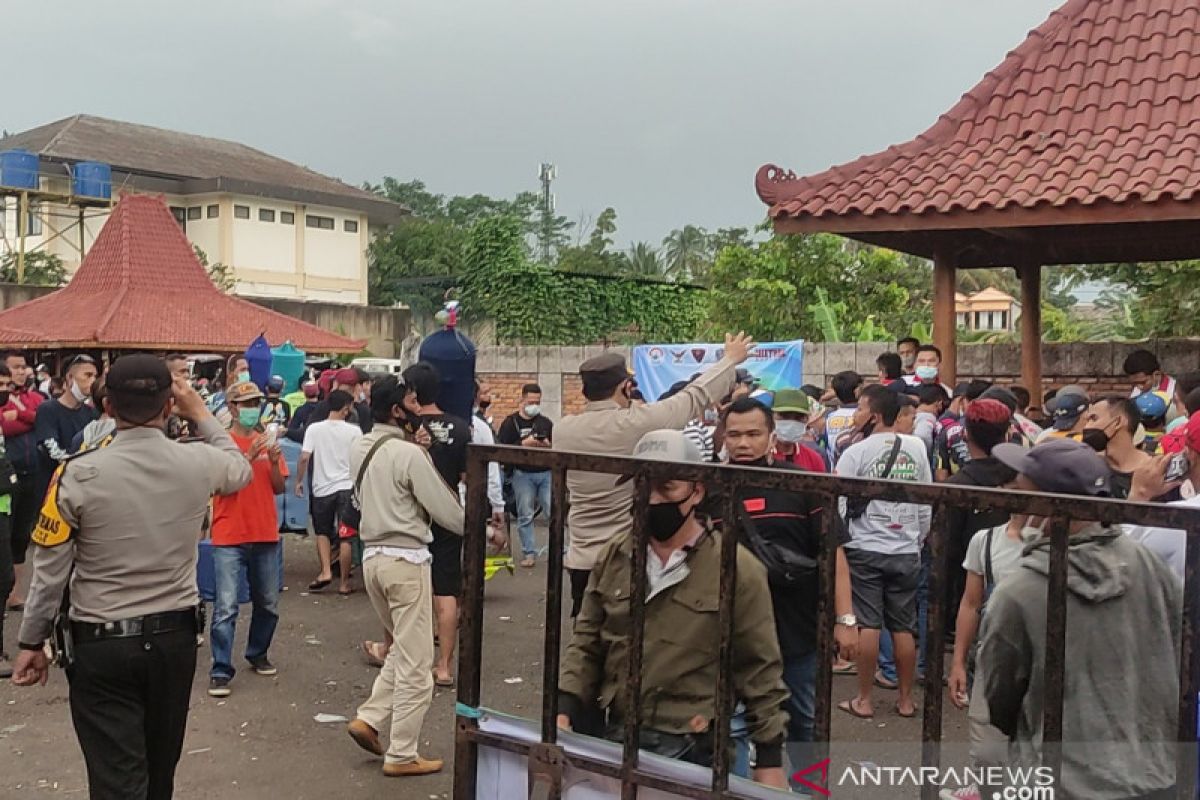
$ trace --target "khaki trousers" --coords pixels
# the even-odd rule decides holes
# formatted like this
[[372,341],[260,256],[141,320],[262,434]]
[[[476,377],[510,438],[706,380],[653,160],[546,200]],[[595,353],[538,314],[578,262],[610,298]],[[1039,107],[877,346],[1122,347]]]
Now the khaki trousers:
[[407,763],[417,760],[421,727],[432,700],[433,684],[432,669],[434,661],[431,572],[429,564],[419,566],[405,560],[381,555],[367,559],[363,565],[364,580],[368,596],[381,623],[392,632],[394,643],[374,683],[370,699],[358,709],[357,716],[380,733],[390,724],[390,738],[384,761],[391,763]]

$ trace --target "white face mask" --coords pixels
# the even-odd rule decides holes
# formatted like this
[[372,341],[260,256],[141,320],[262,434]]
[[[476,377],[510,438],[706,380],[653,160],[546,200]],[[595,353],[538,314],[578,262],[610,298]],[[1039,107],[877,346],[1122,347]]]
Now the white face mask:
[[928,381],[936,379],[938,377],[939,367],[923,365],[915,367],[915,373],[917,377],[924,381]]
[[802,440],[807,431],[807,426],[805,422],[794,420],[779,420],[776,425],[776,436],[779,441],[790,444],[796,443]]
[[905,369],[912,369],[914,365],[916,360],[916,355],[914,354],[903,356],[903,365]]
[[87,395],[81,391],[76,383],[72,382],[70,389],[72,395],[76,400],[78,402],[82,404],[87,400]]
[[540,415],[540,405],[536,404],[529,404],[524,407],[523,411],[525,415],[530,418],[536,417]]

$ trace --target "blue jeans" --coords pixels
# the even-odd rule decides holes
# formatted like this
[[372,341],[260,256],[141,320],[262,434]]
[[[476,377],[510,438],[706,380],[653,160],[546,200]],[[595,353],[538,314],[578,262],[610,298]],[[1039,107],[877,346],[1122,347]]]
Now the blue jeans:
[[212,548],[215,577],[215,597],[211,627],[211,647],[214,658],[210,676],[231,679],[236,671],[232,663],[232,654],[238,610],[238,589],[241,572],[245,570],[248,578],[252,605],[251,622],[245,657],[250,662],[266,655],[278,622],[279,574],[280,564],[278,552],[280,544],[276,542],[218,546]]
[[524,557],[535,557],[537,552],[533,528],[533,521],[538,507],[548,518],[551,510],[551,472],[526,472],[514,469],[512,481],[517,506],[518,532]]
[[[804,656],[785,658],[783,678],[790,695],[784,706],[789,715],[786,736],[786,749],[790,766],[789,774],[804,769],[813,763],[813,747],[815,704],[815,688],[817,664],[817,655],[815,651]],[[794,784],[791,789],[797,793],[803,788],[800,784]]]
[[[921,678],[925,674],[927,639],[928,605],[928,587],[930,568],[930,559],[926,550],[922,554],[922,563],[919,582],[916,594],[918,625],[917,658],[917,676]],[[887,680],[893,683],[897,681],[893,642],[890,632],[884,629],[880,634],[878,665],[881,675]]]

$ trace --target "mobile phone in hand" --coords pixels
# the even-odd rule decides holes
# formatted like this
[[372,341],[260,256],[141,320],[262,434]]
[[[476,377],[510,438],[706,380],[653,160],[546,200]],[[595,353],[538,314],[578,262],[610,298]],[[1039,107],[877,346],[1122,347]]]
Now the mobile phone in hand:
[[1179,481],[1185,478],[1190,471],[1191,465],[1185,453],[1177,453],[1170,458],[1164,473],[1164,480],[1168,483]]

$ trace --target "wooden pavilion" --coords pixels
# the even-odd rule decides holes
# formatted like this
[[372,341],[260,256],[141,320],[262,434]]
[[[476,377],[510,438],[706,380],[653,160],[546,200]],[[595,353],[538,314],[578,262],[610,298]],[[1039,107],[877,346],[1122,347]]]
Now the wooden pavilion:
[[943,350],[943,380],[953,381],[956,374],[955,276],[958,269],[1007,266],[1020,275],[1022,382],[1034,393],[1041,389],[1041,275],[1043,266],[1178,259],[1200,257],[1200,4],[1196,0],[1068,0],[930,128],[912,140],[805,178],[771,164],[759,169],[755,184],[778,233],[830,232],[934,260],[934,342]]

